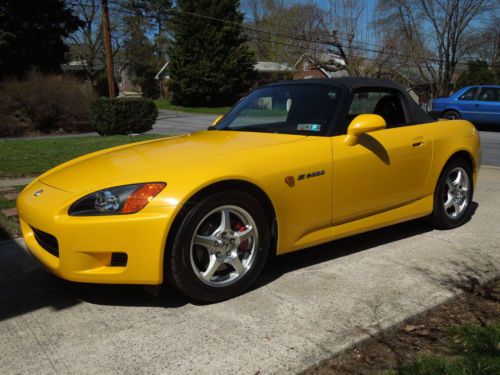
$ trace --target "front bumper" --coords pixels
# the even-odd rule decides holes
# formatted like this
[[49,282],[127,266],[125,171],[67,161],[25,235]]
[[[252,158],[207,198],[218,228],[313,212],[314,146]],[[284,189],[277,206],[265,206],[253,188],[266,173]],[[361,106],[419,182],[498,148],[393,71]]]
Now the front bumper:
[[[53,188],[36,180],[20,194],[17,204],[22,232],[27,248],[49,271],[66,280],[89,283],[134,284],[143,284],[154,285],[161,284],[163,280],[163,258],[167,233],[173,218],[174,207],[147,207],[135,214],[108,216],[76,217],[67,215],[66,209],[75,199],[75,195]],[[122,262],[117,266],[113,254],[125,254],[126,264]],[[36,197],[34,193],[43,188],[43,193]],[[52,248],[57,244],[57,252]],[[55,243],[50,235],[56,238]]]

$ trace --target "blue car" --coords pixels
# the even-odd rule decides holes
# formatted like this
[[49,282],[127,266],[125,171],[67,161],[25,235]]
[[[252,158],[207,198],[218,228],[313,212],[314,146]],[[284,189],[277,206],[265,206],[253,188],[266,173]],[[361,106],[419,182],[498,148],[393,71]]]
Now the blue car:
[[456,92],[448,98],[437,98],[433,100],[431,116],[449,119],[465,119],[475,123],[500,125],[500,86],[490,85],[484,85],[482,86],[468,86],[461,89]]

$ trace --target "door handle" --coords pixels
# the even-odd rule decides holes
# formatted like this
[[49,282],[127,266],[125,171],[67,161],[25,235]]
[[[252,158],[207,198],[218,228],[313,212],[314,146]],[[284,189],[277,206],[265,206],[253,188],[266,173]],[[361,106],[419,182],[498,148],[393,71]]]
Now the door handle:
[[475,104],[474,107],[479,107],[481,105],[479,104]]
[[413,139],[412,146],[414,148],[422,147],[425,144],[424,137],[417,137]]

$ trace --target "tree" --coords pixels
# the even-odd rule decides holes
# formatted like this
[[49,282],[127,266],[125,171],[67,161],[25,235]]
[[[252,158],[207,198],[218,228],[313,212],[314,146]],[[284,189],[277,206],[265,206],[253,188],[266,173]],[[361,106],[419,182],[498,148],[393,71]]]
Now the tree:
[[330,0],[330,8],[325,27],[331,34],[331,45],[337,49],[341,57],[344,59],[348,73],[353,76],[360,75],[365,60],[360,52],[356,50],[354,43],[358,39],[360,30],[362,17],[364,13],[364,3],[360,0]]
[[469,61],[467,69],[465,72],[464,71],[457,82],[457,89],[470,85],[474,85],[495,84],[496,79],[495,75],[489,68],[487,62],[481,60]]
[[248,18],[245,31],[250,39],[249,44],[254,51],[258,60],[281,62],[287,62],[292,65],[305,53],[312,55],[326,51],[327,47],[324,43],[327,33],[324,23],[326,12],[319,6],[311,0],[304,3],[286,3],[282,0],[246,0],[243,6]]
[[79,19],[73,15],[71,11],[65,7],[64,0],[48,0],[44,1],[28,0],[23,1],[13,0],[3,0],[0,4],[0,76],[23,76],[29,69],[36,68],[42,72],[55,72],[60,70],[59,66],[65,59],[68,48],[63,41],[82,24]]
[[419,71],[422,77],[426,77],[434,86],[436,96],[448,96],[451,88],[451,81],[458,64],[484,41],[478,28],[478,24],[483,16],[487,15],[489,10],[494,9],[496,3],[486,0],[379,0],[379,6],[387,24],[394,22],[397,26],[399,31],[405,38],[405,45],[401,48]]
[[168,51],[170,62],[169,69],[170,77],[169,88],[173,95],[172,100],[177,104],[198,106],[227,104],[233,102],[238,94],[246,89],[246,83],[253,72],[254,57],[247,45],[242,30],[243,15],[238,11],[239,0],[178,0],[176,10],[172,19],[172,26],[174,39]]
[[145,12],[145,16],[149,18],[149,28],[154,37],[153,42],[154,51],[160,61],[166,59],[166,47],[168,43],[169,32],[168,23],[170,16],[170,12],[172,8],[172,0],[142,0],[141,5]]
[[[128,14],[125,18],[125,56],[127,63],[127,68],[132,77],[132,81],[141,87],[144,95],[148,97],[154,98],[159,95],[159,89],[158,84],[154,77],[166,59],[164,46],[165,42],[164,34],[166,30],[165,24],[168,18],[171,7],[171,0],[129,0],[122,6]],[[148,36],[150,33],[155,34],[152,41]]]
[[94,87],[96,83],[96,79],[100,72],[96,68],[96,62],[104,60],[103,55],[103,43],[103,31],[101,17],[101,2],[98,0],[71,0],[75,13],[81,21],[81,24],[77,31],[70,36],[70,40],[74,43],[74,49],[78,49],[78,54],[85,62],[85,69],[87,78]]

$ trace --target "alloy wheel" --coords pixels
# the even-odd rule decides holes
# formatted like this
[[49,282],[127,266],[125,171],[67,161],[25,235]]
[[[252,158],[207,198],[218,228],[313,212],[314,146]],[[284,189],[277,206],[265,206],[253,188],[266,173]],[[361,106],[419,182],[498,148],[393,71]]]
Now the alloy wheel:
[[192,269],[200,280],[207,285],[214,287],[223,287],[233,284],[242,278],[251,268],[255,260],[258,247],[258,230],[253,218],[247,211],[237,206],[228,205],[215,208],[202,218],[197,226],[192,237],[190,245],[190,257]]
[[460,218],[466,210],[469,204],[469,179],[466,171],[461,167],[456,167],[449,172],[446,181],[445,187],[443,191],[443,204],[445,213],[449,218],[456,219]]

